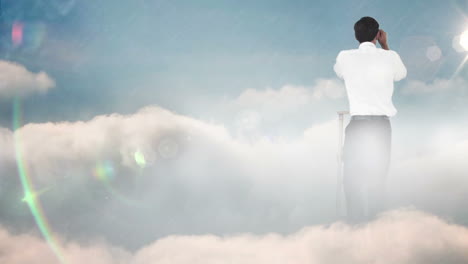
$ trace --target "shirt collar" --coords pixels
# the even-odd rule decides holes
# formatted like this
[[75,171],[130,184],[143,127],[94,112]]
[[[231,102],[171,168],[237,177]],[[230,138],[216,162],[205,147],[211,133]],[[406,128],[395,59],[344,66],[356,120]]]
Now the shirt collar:
[[359,45],[359,49],[368,48],[368,47],[372,48],[376,48],[376,45],[374,43],[370,42],[363,42]]

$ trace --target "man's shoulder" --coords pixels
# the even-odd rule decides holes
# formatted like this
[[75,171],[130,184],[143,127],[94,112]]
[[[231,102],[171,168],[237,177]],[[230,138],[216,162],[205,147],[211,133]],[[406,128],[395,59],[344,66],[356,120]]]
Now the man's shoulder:
[[342,50],[338,53],[337,58],[342,58],[354,53],[359,49],[348,49],[346,50]]
[[345,50],[341,50],[338,54],[338,55],[342,54],[343,55],[353,53],[358,51],[360,49],[347,49]]
[[399,57],[400,56],[398,52],[393,50],[387,50],[387,52],[393,56],[398,56]]
[[[358,49],[345,49],[347,50],[343,50],[339,51],[338,56],[337,54],[337,59],[340,58],[342,59],[348,57],[352,58],[356,56],[359,56],[359,54],[366,54],[367,57],[370,54],[368,53],[363,53]],[[379,56],[390,57],[395,57],[399,56],[397,52],[393,50],[387,50],[380,48],[376,48],[376,51],[378,52],[372,53]]]

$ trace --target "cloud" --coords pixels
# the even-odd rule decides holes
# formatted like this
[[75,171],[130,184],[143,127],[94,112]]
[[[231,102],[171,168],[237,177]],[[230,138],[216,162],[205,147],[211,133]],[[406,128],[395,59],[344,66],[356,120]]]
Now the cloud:
[[[221,126],[211,125],[186,117],[178,115],[159,107],[149,107],[141,110],[137,114],[127,116],[115,114],[104,116],[98,116],[87,122],[33,123],[25,125],[19,129],[15,133],[19,140],[18,148],[22,151],[27,162],[35,169],[48,168],[50,164],[59,166],[63,161],[77,162],[85,164],[104,159],[111,159],[123,166],[130,168],[138,168],[133,155],[138,151],[144,154],[149,164],[158,159],[164,160],[168,148],[161,144],[169,142],[179,151],[183,151],[191,136],[203,136],[210,137],[214,140],[229,141],[229,136],[226,130]],[[11,142],[5,144],[11,148],[4,149],[3,155],[14,155],[12,147],[13,133],[5,128],[2,132],[4,140]],[[191,135],[192,131],[202,134]]]
[[[37,191],[48,189],[40,197],[52,227],[72,237],[84,238],[98,234],[116,244],[130,248],[139,248],[157,238],[173,234],[197,234],[212,233],[217,235],[249,232],[256,234],[272,231],[287,234],[307,225],[330,222],[336,220],[335,209],[337,138],[337,123],[334,119],[313,125],[294,138],[260,136],[249,142],[233,136],[223,125],[202,121],[157,107],[148,107],[130,115],[117,114],[98,116],[88,121],[28,124],[13,132],[3,128],[0,132],[1,175],[3,183],[0,187],[0,201],[8,201],[3,204],[1,219],[14,225],[28,213],[19,214],[18,210],[27,206],[21,202],[22,190],[16,180],[14,136],[18,142],[16,149],[21,150],[30,177]],[[417,154],[418,146],[411,142],[407,144],[398,140],[394,141],[395,156],[389,181],[390,204],[401,206],[412,205],[459,219],[464,213],[452,205],[466,203],[466,166],[461,160],[468,147],[464,142],[465,136],[457,136],[451,141],[441,139],[435,148],[423,150],[424,160]],[[146,164],[141,168],[135,159],[135,152],[143,154]],[[408,132],[415,133],[413,128],[398,128],[408,138]],[[432,139],[423,144],[433,144]]]
[[[209,234],[193,235],[171,235],[157,240],[131,253],[123,249],[102,242],[86,243],[63,242],[63,254],[70,263],[119,263],[142,264],[152,263],[171,264],[201,263],[205,264],[216,263],[286,263],[290,262],[319,264],[323,263],[336,264],[345,262],[352,264],[372,263],[387,264],[425,264],[436,263],[459,264],[468,262],[468,228],[454,224],[433,215],[410,209],[401,209],[387,212],[376,220],[365,225],[351,226],[338,221],[330,225],[306,226],[292,233],[284,235],[272,232],[259,235],[244,233],[222,236]],[[0,262],[9,264],[30,263],[58,263],[45,243],[33,235],[24,234],[14,235],[0,228]]]
[[[27,233],[19,234],[12,234],[7,229],[0,226],[0,262],[10,264],[35,263],[62,264],[53,253],[46,242],[36,235]],[[124,250],[119,248],[110,246],[102,242],[98,242],[90,243],[86,246],[71,242],[66,244],[61,251],[65,257],[66,261],[71,264],[79,263],[102,264],[110,264],[129,263],[130,258],[130,254]]]
[[[334,116],[337,110],[344,107],[344,98],[345,92],[343,83],[337,79],[325,79],[321,78],[316,80],[313,86],[309,87],[305,86],[289,85],[285,85],[278,89],[267,88],[262,90],[260,89],[246,89],[235,98],[226,98],[214,104],[210,102],[211,107],[209,112],[206,113],[207,119],[223,120],[223,124],[233,133],[235,137],[248,139],[255,141],[260,136],[266,135],[271,136],[286,136],[293,138],[301,135],[304,130],[312,125],[310,124],[325,121],[320,117],[319,113],[328,113],[327,118]],[[199,105],[206,105],[208,102],[204,102]]]
[[437,78],[430,83],[426,83],[418,80],[409,80],[402,89],[402,93],[407,95],[414,94],[420,94],[443,93],[457,93],[464,92],[467,85],[466,80],[459,77],[452,79],[441,79]]
[[[395,204],[404,204],[412,200],[414,205],[437,214],[450,216],[459,219],[466,219],[466,213],[458,209],[459,203],[465,200],[468,189],[468,181],[466,177],[468,166],[464,158],[468,150],[468,139],[454,140],[448,138],[432,140],[432,144],[428,145],[424,151],[417,153],[410,153],[394,157],[392,164],[392,171],[388,181],[389,195]],[[461,131],[467,132],[467,129]]]
[[55,81],[51,78],[43,71],[37,73],[33,73],[29,71],[22,65],[13,62],[0,60],[0,97],[24,96],[28,94],[36,92],[43,93],[47,91],[55,86]]
[[[388,212],[377,220],[361,227],[354,227],[338,222],[327,227],[321,226],[308,226],[295,233],[283,236],[278,234],[272,233],[257,236],[249,234],[243,234],[227,237],[219,237],[211,235],[197,236],[170,236],[140,250],[136,255],[134,263],[139,264],[156,262],[161,263],[218,263],[222,262],[239,263],[328,263],[332,264],[345,262],[350,264],[373,263],[385,264],[395,263],[406,264],[449,263],[454,264],[468,262],[468,229],[461,226],[450,224],[437,217],[416,211],[406,210]],[[181,247],[185,251],[180,254]]]
[[274,108],[279,109],[280,112],[290,108],[294,109],[301,108],[303,105],[308,104],[314,101],[324,99],[336,99],[344,97],[345,93],[344,86],[338,79],[317,79],[313,87],[298,86],[292,85],[286,85],[277,90],[269,88],[264,90],[248,89],[239,95],[237,99],[235,99],[234,103],[242,107],[247,107],[258,106],[261,108],[265,108],[269,109]]
[[[40,196],[52,225],[60,230],[71,230],[86,223],[86,227],[73,234],[78,236],[98,232],[127,246],[137,246],[150,238],[166,235],[171,232],[234,232],[246,229],[256,232],[269,229],[287,231],[303,225],[314,215],[316,222],[328,221],[334,217],[335,151],[335,121],[325,122],[306,130],[302,137],[295,140],[265,137],[250,143],[232,137],[227,129],[220,125],[208,123],[174,113],[158,107],[147,107],[132,115],[118,115],[98,116],[86,122],[74,122],[26,124],[15,132],[5,129],[0,132],[3,145],[0,151],[4,164],[0,167],[5,183],[0,188],[0,197],[13,202],[5,206],[3,219],[15,219],[22,195],[21,190],[13,179],[17,177],[15,166],[15,150],[21,151],[29,175],[37,191],[50,188]],[[115,229],[130,231],[135,225],[139,227],[132,239],[116,235]],[[137,151],[142,153],[147,165],[142,169],[134,159]],[[102,170],[103,163],[107,169],[106,181],[96,176],[97,171]],[[13,142],[14,136],[18,143],[16,149]],[[209,223],[214,216],[218,223]],[[80,217],[86,211],[87,218]],[[12,197],[18,197],[16,202]]]
[[[321,145],[309,146],[317,151],[326,148],[325,143],[332,143],[329,147],[333,147],[333,138],[329,132],[336,130],[333,121],[327,122],[310,128],[304,131],[304,137],[297,142],[293,141],[285,142],[273,142],[271,138],[264,138],[255,143],[251,144],[234,139],[226,128],[222,125],[200,121],[192,118],[180,115],[159,107],[147,107],[132,115],[123,115],[115,114],[96,117],[86,122],[34,123],[24,125],[14,133],[6,129],[0,130],[5,148],[0,152],[6,160],[14,160],[13,138],[15,134],[19,142],[17,146],[22,152],[27,163],[36,170],[47,169],[51,166],[61,166],[66,161],[77,162],[85,164],[104,159],[114,160],[119,164],[130,169],[135,169],[139,168],[135,161],[134,154],[138,151],[144,154],[149,165],[179,157],[192,148],[204,147],[206,151],[213,147],[213,150],[231,152],[239,157],[261,155],[256,158],[266,159],[283,156],[282,152],[274,154],[268,152],[278,144],[285,145],[285,152],[290,148],[298,150],[305,141],[313,142]],[[49,173],[44,173],[42,177],[54,176]]]

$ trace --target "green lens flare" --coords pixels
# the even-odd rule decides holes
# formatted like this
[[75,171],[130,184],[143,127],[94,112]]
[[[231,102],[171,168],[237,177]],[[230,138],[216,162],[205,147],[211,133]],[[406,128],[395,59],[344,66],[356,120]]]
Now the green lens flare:
[[38,195],[43,192],[35,193],[31,179],[29,176],[26,164],[23,158],[23,155],[21,147],[21,140],[20,136],[17,132],[21,122],[21,112],[19,100],[17,96],[14,100],[13,109],[14,144],[15,154],[18,171],[24,194],[23,202],[26,202],[41,233],[48,245],[61,263],[66,263],[64,255],[60,247],[55,238],[54,238],[38,198]]
[[116,177],[116,171],[111,161],[102,161],[97,163],[93,171],[93,173],[96,179],[103,184],[104,188],[114,197],[119,201],[126,205],[134,207],[145,208],[149,207],[136,200],[128,198],[117,189],[113,187],[114,183],[119,180]]
[[144,156],[142,152],[140,151],[136,151],[134,154],[134,158],[136,163],[142,168],[146,166],[146,161]]
[[111,163],[106,161],[107,162],[101,162],[97,164],[94,170],[94,174],[97,179],[103,182],[110,182],[114,177],[114,168],[113,168]]
[[28,203],[32,201],[37,197],[47,191],[50,190],[50,186],[49,188],[46,188],[38,192],[31,192],[25,193],[25,195],[22,200],[24,202]]

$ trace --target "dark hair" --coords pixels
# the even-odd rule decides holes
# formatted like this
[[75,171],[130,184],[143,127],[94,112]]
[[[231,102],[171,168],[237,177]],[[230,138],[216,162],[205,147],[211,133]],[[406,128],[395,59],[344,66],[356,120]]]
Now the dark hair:
[[379,31],[379,25],[377,21],[374,18],[366,16],[367,17],[363,17],[355,23],[354,28],[356,40],[358,40],[360,43],[374,40],[377,35]]

